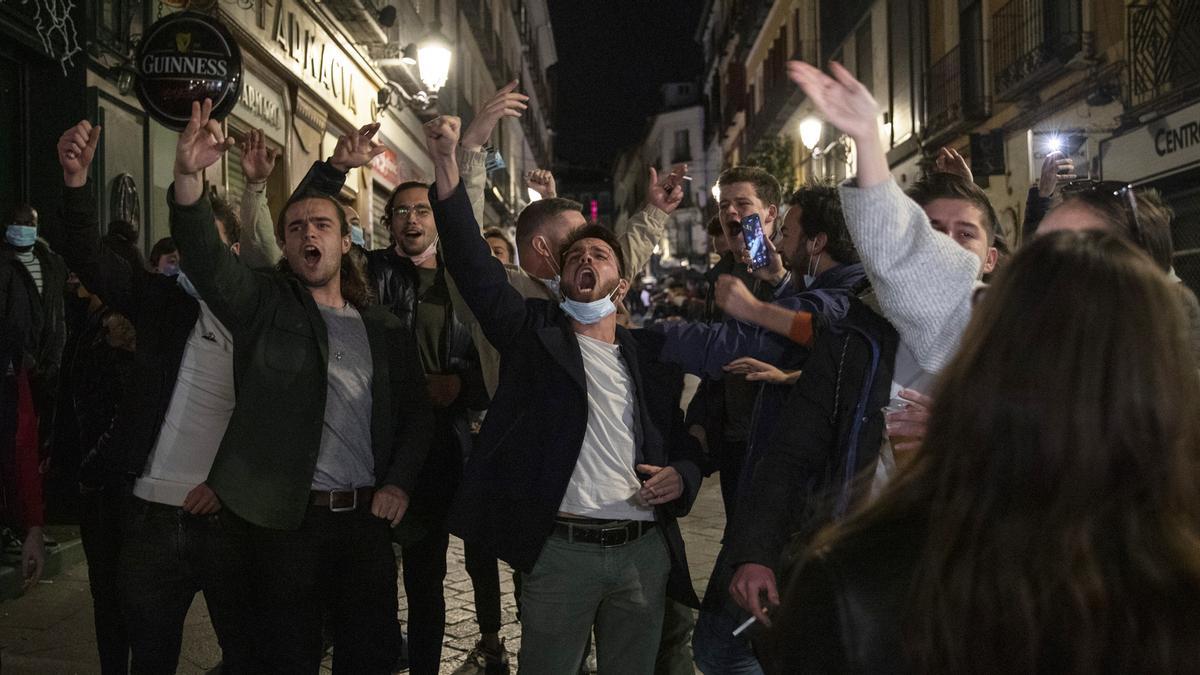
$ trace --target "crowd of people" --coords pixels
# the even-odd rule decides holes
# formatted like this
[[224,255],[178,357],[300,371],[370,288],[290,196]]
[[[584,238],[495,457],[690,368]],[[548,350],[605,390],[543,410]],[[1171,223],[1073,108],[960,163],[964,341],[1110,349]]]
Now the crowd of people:
[[[468,659],[486,674],[510,670],[501,628],[500,560],[513,568],[520,624],[519,670],[534,674],[579,673],[593,648],[600,673],[991,672],[1200,672],[1200,302],[1171,272],[1171,212],[1157,194],[1116,182],[1076,180],[1070,160],[1052,153],[1029,197],[1019,248],[1006,240],[993,207],[957,151],[941,149],[933,170],[904,193],[890,175],[873,96],[842,67],[789,62],[787,72],[821,114],[855,142],[857,176],[841,185],[808,184],[787,195],[765,169],[732,165],[721,174],[710,238],[719,259],[707,273],[672,277],[652,292],[642,276],[683,193],[687,166],[648,170],[646,207],[614,231],[586,220],[578,203],[557,196],[554,176],[540,169],[526,178],[541,197],[518,214],[514,238],[484,222],[485,147],[499,120],[522,115],[527,98],[510,82],[463,127],[450,115],[425,123],[435,181],[399,184],[383,210],[388,246],[366,251],[360,217],[337,197],[348,173],[382,152],[373,124],[341,137],[329,159],[315,163],[279,212],[272,215],[265,190],[277,158],[257,131],[240,140],[247,188],[236,205],[217,197],[203,176],[235,144],[200,101],[177,144],[169,205],[171,233],[143,261],[127,222],[101,229],[89,172],[103,129],[84,120],[62,134],[56,149],[64,180],[56,214],[17,208],[0,251],[1,501],[6,522],[21,534],[22,574],[36,583],[45,560],[43,470],[53,459],[54,411],[72,406],[84,459],[80,468],[81,518],[103,673],[175,673],[189,605],[202,592],[222,651],[222,673],[316,673],[330,648],[334,673],[439,673],[445,634],[448,537],[462,538],[480,635]],[[714,473],[727,515],[722,545],[703,596],[694,589],[679,524]],[[766,238],[766,265],[751,264],[742,221],[756,215]],[[58,385],[66,341],[75,345],[69,396]],[[397,550],[407,604],[404,636],[398,619]],[[683,400],[685,374],[700,379],[695,395]]]

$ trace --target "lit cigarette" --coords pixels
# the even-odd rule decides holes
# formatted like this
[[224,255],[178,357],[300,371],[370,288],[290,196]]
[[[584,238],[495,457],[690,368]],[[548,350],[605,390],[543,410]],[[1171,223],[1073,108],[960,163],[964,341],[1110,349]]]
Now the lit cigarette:
[[734,637],[738,636],[751,626],[757,619],[753,616],[752,616],[744,622],[735,629],[732,633]]
[[681,179],[682,180],[691,182],[694,179],[690,176],[685,175],[680,177]]

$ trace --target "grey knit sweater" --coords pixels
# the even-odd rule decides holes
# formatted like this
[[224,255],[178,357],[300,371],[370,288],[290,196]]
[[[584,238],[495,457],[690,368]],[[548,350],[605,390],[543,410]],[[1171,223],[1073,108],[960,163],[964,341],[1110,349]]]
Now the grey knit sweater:
[[911,350],[922,369],[933,374],[939,373],[953,358],[970,317],[980,269],[980,259],[935,230],[923,210],[892,181],[865,189],[857,188],[852,179],[839,187],[846,223],[884,314]]

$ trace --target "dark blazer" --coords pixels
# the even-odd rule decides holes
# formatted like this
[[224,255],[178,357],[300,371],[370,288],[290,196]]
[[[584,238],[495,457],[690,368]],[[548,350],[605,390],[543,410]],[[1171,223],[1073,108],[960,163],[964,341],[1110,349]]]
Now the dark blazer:
[[787,399],[766,452],[752,469],[749,486],[741,491],[732,526],[728,530],[729,562],[734,566],[751,561],[777,569],[786,545],[794,535],[802,542],[862,497],[860,474],[875,465],[885,430],[881,408],[888,403],[898,337],[889,322],[852,296],[845,319],[818,335],[800,378]]
[[[219,238],[207,196],[188,206],[175,204],[173,186],[168,193],[172,234],[178,244],[183,269],[219,320],[230,330],[234,341],[234,367],[237,402],[207,481],[227,508],[251,523],[275,529],[296,529],[307,514],[311,483],[319,452],[326,403],[328,350],[327,329],[311,293],[289,274],[273,271],[251,271],[239,263]],[[429,448],[433,421],[415,341],[401,323],[384,308],[372,307],[360,310],[371,350],[373,371],[371,436],[377,484],[394,484],[410,494]]]
[[[100,447],[101,451],[88,455],[88,475],[103,479],[140,476],[157,439],[172,397],[187,340],[199,315],[199,303],[182,289],[174,278],[150,272],[139,264],[131,264],[127,256],[102,243],[96,201],[90,185],[77,188],[65,187],[57,219],[63,240],[62,253],[68,267],[76,273],[84,287],[102,299],[107,306],[124,315],[134,325],[137,335],[131,387],[126,390],[110,435]],[[315,191],[333,195],[340,187],[345,176],[324,162],[316,162],[296,191]]]
[[[521,571],[531,571],[551,530],[578,459],[588,417],[585,374],[578,339],[567,316],[556,305],[544,300],[525,300],[508,282],[504,267],[492,257],[482,237],[462,183],[448,200],[438,201],[435,185],[429,190],[448,270],[489,341],[501,354],[499,385],[451,513],[450,530],[460,538],[483,547]],[[635,388],[639,461],[654,465],[675,467],[684,479],[684,495],[673,503],[656,508],[656,518],[663,531],[673,561],[667,593],[676,600],[698,607],[676,518],[688,513],[701,483],[698,442],[686,433],[680,408],[681,371],[656,359],[663,341],[660,335],[617,328],[617,340]]]

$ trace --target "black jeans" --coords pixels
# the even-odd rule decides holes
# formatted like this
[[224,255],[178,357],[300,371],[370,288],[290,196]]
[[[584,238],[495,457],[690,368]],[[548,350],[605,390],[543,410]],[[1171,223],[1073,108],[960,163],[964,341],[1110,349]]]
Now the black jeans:
[[258,623],[254,631],[260,636],[258,672],[297,674],[318,674],[323,651],[322,626],[328,626],[333,642],[333,670],[335,674],[389,675],[398,657],[400,637],[396,619],[398,608],[395,558],[391,546],[388,523],[371,515],[369,502],[349,512],[333,512],[327,507],[310,506],[299,530],[274,530],[238,520],[246,532],[255,594],[252,598]]
[[81,496],[80,533],[88,567],[88,580],[94,608],[94,622],[102,675],[124,675],[129,672],[130,644],[122,614],[118,567],[122,537],[124,497],[116,486]]
[[477,623],[482,634],[499,632],[501,625],[501,592],[498,561],[496,557],[481,551],[478,547],[464,541],[464,553],[466,570],[470,577],[473,589]]
[[436,522],[422,537],[402,543],[401,551],[403,580],[408,604],[408,650],[410,675],[436,675],[439,671],[445,629],[446,609],[444,591],[449,537],[444,520],[435,516]]
[[223,673],[252,672],[254,624],[247,612],[243,599],[249,591],[244,544],[238,532],[226,527],[227,514],[220,512],[206,516],[193,516],[176,507],[130,498],[126,506],[125,528],[119,567],[123,611],[132,651],[132,673],[175,673],[178,664],[185,618],[197,592],[203,592],[215,632],[222,649]]

